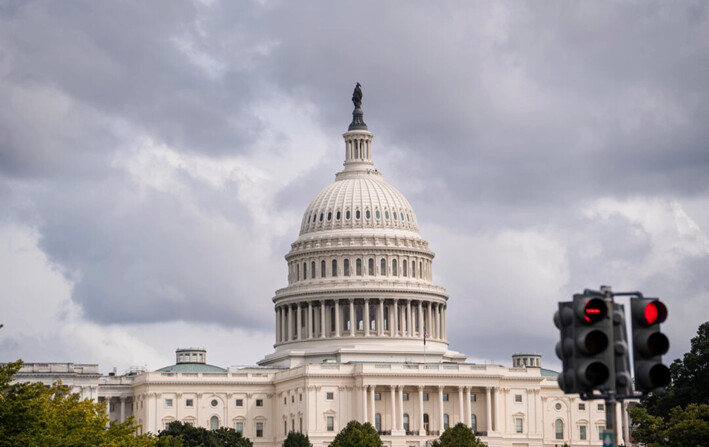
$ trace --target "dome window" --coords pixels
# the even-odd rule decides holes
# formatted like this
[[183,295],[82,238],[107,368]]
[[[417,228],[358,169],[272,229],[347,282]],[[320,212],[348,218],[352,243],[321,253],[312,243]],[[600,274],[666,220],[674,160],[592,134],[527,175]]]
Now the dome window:
[[316,216],[315,212],[312,216],[312,222],[315,223],[316,221],[317,214]]
[[324,213],[321,213],[319,219],[320,222],[322,222],[324,218]]
[[351,217],[351,215],[350,210],[347,210],[345,214],[346,221],[347,219],[348,221]]
[[397,219],[397,216],[396,212],[393,212],[393,218],[396,222]]
[[367,209],[365,213],[366,219],[368,219],[368,221],[371,217],[371,213],[369,209]]
[[400,213],[401,220],[402,222],[404,221],[404,217],[403,213]]
[[336,220],[339,221],[341,217],[341,212],[338,210],[336,213]]
[[389,214],[388,210],[385,210],[385,214],[384,212],[385,218],[387,220],[389,220]]
[[360,210],[356,210],[355,214],[355,218],[358,220],[361,218],[361,214]]
[[311,216],[308,216],[308,220],[307,223],[309,224],[311,220]]
[[378,210],[375,211],[375,216],[377,220],[379,220],[381,216],[380,213],[380,211]]
[[332,220],[332,212],[328,212],[327,219],[328,222]]

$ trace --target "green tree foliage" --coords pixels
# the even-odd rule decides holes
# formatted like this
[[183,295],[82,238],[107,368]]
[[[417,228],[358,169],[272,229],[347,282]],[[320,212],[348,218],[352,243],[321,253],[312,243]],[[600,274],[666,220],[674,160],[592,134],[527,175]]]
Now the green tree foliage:
[[382,447],[382,442],[375,428],[369,423],[362,424],[355,420],[353,420],[348,423],[346,427],[338,433],[329,447]]
[[655,393],[643,401],[643,404],[651,415],[666,417],[675,406],[685,407],[691,403],[704,404],[709,404],[709,322],[704,322],[698,329],[697,336],[692,338],[690,352],[686,353],[683,358],[675,360],[670,367],[672,383],[665,391]]
[[487,447],[487,445],[475,437],[474,432],[469,427],[462,423],[459,423],[454,426],[447,429],[441,434],[440,438],[432,443],[432,447]]
[[156,445],[156,438],[146,435],[134,437],[135,427],[132,419],[120,424],[109,424],[105,404],[86,399],[82,401],[78,395],[71,393],[69,388],[58,383],[48,387],[41,383],[10,383],[14,374],[22,367],[22,361],[0,365],[0,447],[22,446],[33,447],[51,446],[56,447],[152,447]]
[[652,415],[642,406],[637,406],[629,412],[637,427],[633,432],[634,441],[649,447],[670,447],[679,446],[694,447],[705,446],[709,441],[709,404],[688,404],[685,409],[679,406],[672,409],[667,418]]
[[[227,428],[223,427],[215,430],[208,430],[202,427],[195,427],[176,420],[168,425],[166,429],[161,431],[158,437],[161,442],[171,442],[170,447],[176,446],[187,447],[252,447],[252,443],[249,439],[242,436],[242,434],[231,428]],[[179,440],[180,444],[174,444]]]
[[298,432],[290,431],[287,436],[283,443],[282,447],[314,447],[310,441],[308,436]]

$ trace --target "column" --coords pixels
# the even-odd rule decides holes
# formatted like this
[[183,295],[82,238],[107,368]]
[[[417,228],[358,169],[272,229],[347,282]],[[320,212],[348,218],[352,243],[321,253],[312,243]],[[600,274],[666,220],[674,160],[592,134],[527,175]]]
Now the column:
[[300,341],[303,337],[302,330],[302,314],[300,306],[300,304],[296,304],[296,320],[297,324],[296,331],[296,339]]
[[428,338],[433,338],[433,334],[432,315],[432,303],[428,301],[427,310],[427,326],[428,324],[427,330],[428,334]]
[[446,306],[444,305],[441,310],[441,316],[442,328],[441,337],[444,341],[447,338],[446,333],[447,333],[446,322]]
[[373,385],[370,385],[369,397],[370,403],[369,407],[371,414],[370,420],[374,423],[375,422],[376,409],[375,404],[376,406],[375,399],[375,388],[377,388]]
[[123,422],[125,422],[125,404],[126,398],[125,396],[121,396],[120,399],[120,417],[119,421],[122,423]]
[[464,414],[464,405],[463,398],[464,394],[463,391],[464,391],[462,386],[459,386],[458,389],[459,411],[459,421],[457,422],[460,422],[464,424],[468,425],[470,424],[466,424]]
[[465,405],[464,422],[467,426],[472,428],[471,425],[471,412],[472,414],[470,398],[471,394],[471,390],[470,387],[465,387]]
[[441,312],[441,304],[437,302],[435,309],[435,316],[436,336],[438,339],[442,339],[441,324],[441,318],[440,320]]
[[486,408],[487,430],[489,434],[493,431],[492,424],[492,416],[491,395],[491,391],[490,387],[486,387]]
[[411,300],[407,300],[406,315],[406,328],[407,334],[405,334],[409,337],[413,336],[413,329],[414,325],[413,324],[412,319]]
[[354,300],[350,298],[349,303],[349,309],[350,331],[350,336],[354,336],[355,334],[355,328],[356,324],[357,324],[355,311],[354,306]]
[[390,386],[391,396],[391,404],[392,408],[391,415],[392,420],[391,424],[391,428],[392,432],[396,430],[397,430],[397,422],[396,399],[396,388],[395,384]]
[[368,414],[368,401],[367,397],[368,397],[367,393],[368,389],[367,390],[367,385],[363,385],[362,388],[362,407],[363,411],[362,412],[363,414],[362,423],[366,423],[369,421]]
[[369,336],[370,326],[370,320],[369,299],[365,297],[364,304],[363,317],[365,336]]
[[383,335],[384,321],[384,300],[380,298],[379,303],[379,311],[378,318],[377,333],[378,337]]
[[398,299],[394,299],[393,302],[393,307],[394,311],[392,312],[393,316],[392,333],[393,338],[398,336]]
[[418,310],[419,330],[419,334],[418,332],[419,337],[423,337],[424,320],[423,315],[423,308],[422,301],[419,300],[418,305]]
[[281,311],[280,307],[276,307],[276,343],[280,343],[281,339],[280,340],[281,334]]
[[399,415],[398,419],[399,423],[397,428],[400,430],[404,430],[403,423],[403,415],[404,411],[403,398],[403,386],[399,386],[398,396],[399,404]]
[[424,428],[424,421],[423,416],[424,412],[423,395],[424,386],[418,386],[418,396],[419,418],[419,435],[425,435]]
[[341,334],[340,329],[341,318],[339,306],[339,300],[336,299],[335,302],[335,337],[340,337]]
[[321,300],[320,311],[320,338],[324,338],[325,336],[325,330],[326,326],[325,319],[325,300]]
[[443,391],[444,387],[439,385],[438,389],[439,405],[439,417],[438,428],[441,434],[443,433],[444,427],[444,411],[443,404],[444,406],[443,397]]
[[292,309],[290,303],[287,307],[287,333],[286,340],[288,341],[292,340]]
[[308,301],[308,308],[307,319],[306,317],[307,322],[308,330],[307,329],[308,339],[314,338],[313,337],[313,328],[312,307],[312,303]]

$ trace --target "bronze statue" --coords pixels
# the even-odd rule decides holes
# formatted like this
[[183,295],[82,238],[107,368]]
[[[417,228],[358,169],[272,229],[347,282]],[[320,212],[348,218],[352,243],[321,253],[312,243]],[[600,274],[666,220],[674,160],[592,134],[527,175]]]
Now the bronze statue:
[[357,82],[353,93],[352,100],[355,107],[355,108],[359,108],[361,107],[362,99],[362,93],[361,86],[359,82]]

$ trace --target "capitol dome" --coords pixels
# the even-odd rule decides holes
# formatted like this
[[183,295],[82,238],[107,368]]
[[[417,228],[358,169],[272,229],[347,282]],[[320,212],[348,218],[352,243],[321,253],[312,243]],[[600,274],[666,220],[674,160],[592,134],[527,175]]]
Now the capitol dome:
[[448,349],[446,334],[446,310],[448,297],[444,288],[433,284],[432,262],[434,254],[420,235],[416,216],[408,200],[394,187],[385,182],[372,161],[372,135],[364,121],[361,105],[355,102],[352,122],[343,136],[345,144],[344,169],[335,175],[335,181],[321,190],[309,204],[303,216],[299,235],[285,258],[288,264],[288,286],[277,291],[274,300],[276,315],[276,351],[258,363],[265,365],[291,367],[300,364],[327,362],[341,363],[378,360],[397,361],[461,361],[465,356]]

